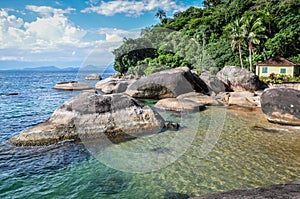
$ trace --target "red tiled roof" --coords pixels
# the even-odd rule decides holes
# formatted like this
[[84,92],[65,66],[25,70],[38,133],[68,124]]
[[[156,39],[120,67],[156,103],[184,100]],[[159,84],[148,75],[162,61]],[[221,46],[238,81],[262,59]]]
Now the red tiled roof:
[[260,65],[264,65],[279,66],[284,66],[299,65],[295,63],[290,60],[279,56],[274,56],[276,57],[273,57],[268,60],[262,62],[258,62],[255,64]]

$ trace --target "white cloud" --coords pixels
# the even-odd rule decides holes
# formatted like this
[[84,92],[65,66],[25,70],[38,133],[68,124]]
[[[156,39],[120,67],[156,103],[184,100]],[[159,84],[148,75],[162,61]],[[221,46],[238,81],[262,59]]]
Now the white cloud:
[[76,26],[71,22],[62,14],[69,12],[71,8],[66,10],[56,9],[50,7],[40,6],[42,7],[32,6],[26,6],[29,10],[39,12],[37,13],[42,13],[43,17],[39,18],[32,22],[24,22],[22,18],[19,18],[14,15],[9,15],[7,11],[3,10],[4,9],[0,10],[0,48],[7,48],[14,47],[23,49],[28,48],[47,49],[56,48],[60,45],[68,44],[79,45],[81,40],[86,33],[86,31]]
[[141,15],[144,11],[149,11],[154,10],[160,8],[167,11],[174,10],[178,11],[186,9],[182,6],[178,5],[174,1],[170,0],[147,0],[139,1],[117,0],[113,0],[115,1],[104,2],[103,0],[99,6],[92,6],[81,11],[81,12],[85,13],[94,12],[99,14],[108,16],[112,16],[116,14],[123,13],[127,14],[129,16],[137,16]]
[[[74,25],[65,15],[70,9],[64,10],[48,7],[26,6],[29,10],[41,14],[34,21],[26,22],[21,18],[14,15],[3,9],[0,9],[0,61],[40,62],[46,63],[59,62],[64,63],[68,62],[73,63],[75,62],[80,63],[92,54],[97,53],[97,57],[90,58],[90,60],[105,64],[113,62],[113,55],[111,52],[121,44],[124,37],[130,38],[139,36],[140,32],[139,30],[130,31],[113,28],[102,28],[92,31],[83,29]],[[86,38],[87,33],[91,34],[94,36],[105,35],[104,40],[97,40]]]
[[75,11],[77,9],[72,8],[68,8],[64,10],[62,9],[58,9],[47,6],[39,6],[31,5],[27,5],[26,8],[28,10],[39,13],[40,14],[45,17],[49,17],[55,15],[61,15],[69,13],[71,13],[71,11]]

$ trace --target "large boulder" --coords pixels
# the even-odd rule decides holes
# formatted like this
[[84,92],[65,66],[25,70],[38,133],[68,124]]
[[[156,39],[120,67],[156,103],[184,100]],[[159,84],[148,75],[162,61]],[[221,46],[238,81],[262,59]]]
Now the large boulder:
[[85,80],[101,80],[102,79],[100,74],[95,74],[97,73],[93,74],[90,74],[85,77]]
[[93,85],[81,82],[73,81],[69,81],[71,82],[63,82],[57,83],[54,87],[54,89],[61,90],[66,90],[70,91],[77,90],[87,90],[94,89],[94,86]]
[[96,89],[101,91],[106,94],[116,93],[120,93],[125,92],[128,86],[129,85],[136,81],[135,79],[124,79],[118,78],[110,77],[98,82],[95,86]]
[[126,93],[133,97],[138,98],[148,98],[157,99],[170,98],[174,98],[182,94],[195,91],[204,93],[208,93],[208,89],[205,83],[196,75],[192,73],[187,67],[182,68],[170,69],[151,74],[151,75],[143,77],[138,80],[132,84],[127,87]]
[[217,94],[221,92],[225,92],[226,90],[226,88],[223,82],[216,77],[216,75],[213,75],[206,71],[203,71],[200,76],[200,79],[203,80],[208,87],[209,91],[209,94]]
[[271,122],[288,125],[295,125],[300,126],[300,91],[294,89],[284,88],[269,88],[271,89],[267,89],[262,93],[261,98],[261,105],[263,113],[267,116],[267,119]]
[[253,73],[245,69],[239,67],[233,66],[225,66],[224,68],[217,73],[217,77],[224,83],[228,90],[233,91],[254,91],[258,90],[260,86],[260,82],[258,76],[257,76]]
[[205,106],[196,102],[190,100],[184,99],[170,98],[166,98],[158,101],[154,106],[156,108],[162,110],[171,111],[175,111],[179,112],[184,111],[201,111],[205,109]]
[[218,106],[225,105],[220,101],[218,101],[215,97],[202,94],[202,93],[191,92],[189,93],[183,94],[178,96],[177,99],[184,99],[196,102],[196,103],[201,104],[207,106]]
[[104,136],[114,142],[121,142],[135,137],[158,132],[163,128],[165,123],[160,115],[147,106],[125,94],[120,94],[102,95],[85,92],[69,100],[59,107],[47,121],[38,125],[28,129],[21,133],[11,138],[9,142],[15,145],[42,145],[56,142],[62,140],[68,139],[81,140],[79,139],[102,138]]

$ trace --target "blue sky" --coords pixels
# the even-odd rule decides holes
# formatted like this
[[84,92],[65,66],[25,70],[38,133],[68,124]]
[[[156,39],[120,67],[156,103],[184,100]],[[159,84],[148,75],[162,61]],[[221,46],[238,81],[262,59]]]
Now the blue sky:
[[182,11],[191,6],[202,7],[202,0],[189,0],[185,1],[171,0],[144,0],[140,1],[128,0],[115,0],[111,1],[103,0],[59,0],[55,1],[43,0],[0,0],[0,69],[10,69],[41,66],[48,66],[52,65],[60,67],[78,67],[89,64],[106,66],[112,63],[114,58],[111,51],[121,45],[123,37],[132,38],[139,36],[141,29],[159,23],[158,19],[154,17],[157,9],[162,9],[166,11],[168,17],[172,17],[174,12]]

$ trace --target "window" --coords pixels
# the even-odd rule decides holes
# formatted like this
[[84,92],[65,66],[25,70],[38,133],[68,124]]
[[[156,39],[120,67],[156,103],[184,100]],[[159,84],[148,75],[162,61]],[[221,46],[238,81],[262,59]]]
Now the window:
[[286,74],[286,68],[281,68],[280,71],[281,74]]
[[266,66],[267,67],[262,67],[262,73],[268,73],[268,67]]

